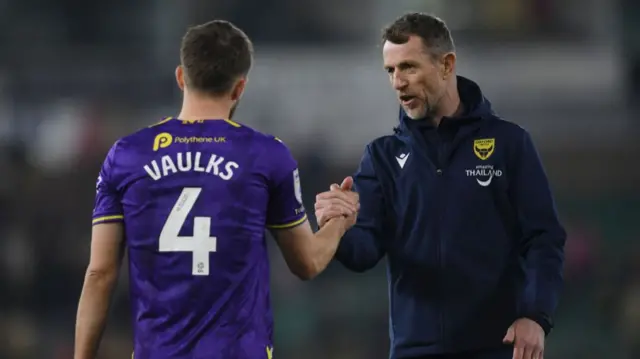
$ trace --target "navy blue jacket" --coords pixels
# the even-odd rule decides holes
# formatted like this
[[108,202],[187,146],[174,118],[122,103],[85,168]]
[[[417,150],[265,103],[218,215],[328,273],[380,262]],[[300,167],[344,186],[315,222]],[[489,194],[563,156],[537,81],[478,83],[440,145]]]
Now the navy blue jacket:
[[559,221],[546,175],[530,136],[522,127],[498,118],[476,84],[458,76],[458,90],[466,110],[464,116],[444,119],[434,131],[443,140],[436,143],[417,124],[424,121],[412,121],[401,110],[400,123],[395,134],[378,138],[368,145],[354,178],[356,191],[360,193],[361,207],[357,223],[342,239],[335,258],[349,269],[359,272],[372,268],[386,255],[387,262],[390,320],[391,358],[398,359],[424,355],[499,348],[508,328],[516,318],[527,317],[541,324],[547,333],[553,325],[551,321],[562,285],[563,251],[566,235]]

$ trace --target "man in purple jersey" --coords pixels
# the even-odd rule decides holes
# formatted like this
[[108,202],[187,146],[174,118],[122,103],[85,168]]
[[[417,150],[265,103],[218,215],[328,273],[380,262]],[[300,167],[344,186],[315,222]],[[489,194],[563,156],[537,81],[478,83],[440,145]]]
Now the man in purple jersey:
[[[227,21],[214,21],[190,29],[181,43],[181,64],[176,71],[177,82],[184,94],[182,111],[177,118],[170,118],[117,141],[110,150],[98,176],[90,259],[77,314],[75,359],[94,359],[106,320],[109,303],[125,248],[129,256],[131,298],[134,324],[134,354],[136,359],[252,359],[272,357],[272,317],[269,295],[269,269],[264,228],[270,228],[291,271],[303,280],[312,278],[324,269],[333,256],[344,232],[355,223],[359,202],[345,193],[343,215],[330,221],[315,235],[309,226],[302,200],[297,164],[285,145],[276,138],[261,133],[230,120],[244,89],[252,61],[252,45],[244,33]],[[347,177],[345,186],[353,180]]]

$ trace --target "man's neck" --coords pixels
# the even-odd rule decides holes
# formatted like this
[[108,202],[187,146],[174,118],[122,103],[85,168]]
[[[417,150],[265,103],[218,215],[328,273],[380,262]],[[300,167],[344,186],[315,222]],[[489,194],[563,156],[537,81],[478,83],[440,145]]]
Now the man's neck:
[[194,99],[185,97],[183,101],[183,105],[178,118],[185,120],[209,120],[226,119],[229,117],[232,105],[230,101],[214,99],[206,99],[200,98]]
[[433,120],[436,126],[439,125],[443,117],[456,117],[462,115],[464,112],[464,106],[460,99],[460,97],[457,88],[457,84],[453,83],[447,92],[443,97],[440,104],[440,109],[439,114],[433,117]]
[[200,120],[219,120],[228,119],[229,113],[224,114],[221,112],[191,112],[183,110],[177,117],[178,119],[183,120],[193,121]]

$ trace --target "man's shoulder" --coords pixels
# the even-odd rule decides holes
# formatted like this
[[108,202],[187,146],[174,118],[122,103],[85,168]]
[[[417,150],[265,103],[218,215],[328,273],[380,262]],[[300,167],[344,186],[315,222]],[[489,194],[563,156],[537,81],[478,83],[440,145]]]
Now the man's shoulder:
[[171,135],[167,129],[172,123],[173,118],[166,118],[158,122],[143,128],[138,129],[123,136],[118,139],[113,146],[113,150],[120,153],[128,149],[140,147],[147,147],[150,149],[156,148],[156,150],[171,141],[172,141]]
[[381,166],[385,167],[391,165],[395,161],[402,163],[405,157],[408,157],[411,152],[411,147],[406,137],[395,134],[391,134],[378,137],[373,140],[366,145],[364,158],[372,164],[374,168]]
[[[494,113],[491,117],[484,119],[480,125],[481,132],[499,137],[507,136],[516,139],[521,139],[524,134],[528,132],[526,129],[514,122],[509,121]],[[382,135],[369,142],[366,147],[368,151],[377,152],[381,151],[386,152],[395,152],[398,148],[402,148],[407,146],[409,142],[408,139],[409,135],[395,134]]]
[[496,114],[493,115],[484,121],[481,126],[488,130],[494,131],[498,135],[514,136],[519,137],[523,135],[527,131],[521,126],[514,122],[509,121]]
[[400,148],[406,147],[408,143],[405,138],[399,136],[395,134],[390,134],[382,136],[376,138],[367,144],[366,149],[372,153],[382,153],[380,152],[390,153],[394,152]]
[[[409,138],[410,134],[396,133],[377,137],[366,145],[365,153],[373,163],[385,162],[403,161],[404,157],[408,157],[413,147]],[[524,136],[528,135],[527,130],[516,123],[507,120],[496,114],[494,114],[490,117],[483,119],[479,126],[478,131],[474,132],[472,138],[476,139],[487,138],[491,138],[501,143],[507,144],[507,148],[515,149],[521,144]]]
[[505,149],[510,153],[513,151],[517,151],[520,149],[523,142],[530,134],[526,129],[517,123],[506,120],[498,115],[494,115],[493,118],[490,118],[484,121],[481,125],[479,133],[479,137],[486,138],[491,138],[495,141],[503,144]]
[[[119,153],[131,151],[137,152],[141,151],[146,152],[157,152],[158,150],[169,146],[176,141],[175,136],[180,137],[182,132],[187,127],[179,127],[184,121],[168,118],[154,124],[137,130],[129,134],[119,138],[114,145],[114,151]],[[232,137],[244,143],[250,143],[254,147],[263,147],[268,151],[288,151],[287,146],[277,136],[262,132],[252,127],[232,121],[226,120],[229,125],[229,131],[233,132]],[[226,136],[232,133],[225,132]]]

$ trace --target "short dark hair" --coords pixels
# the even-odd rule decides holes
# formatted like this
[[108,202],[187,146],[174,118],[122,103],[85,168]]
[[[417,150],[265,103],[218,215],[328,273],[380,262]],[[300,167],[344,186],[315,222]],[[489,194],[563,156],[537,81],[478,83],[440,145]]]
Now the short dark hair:
[[185,81],[190,88],[212,95],[223,95],[229,92],[239,77],[247,75],[252,65],[253,51],[253,46],[247,35],[241,30],[230,22],[223,20],[216,20],[189,28],[182,40],[180,52],[181,61],[184,71]]
[[449,29],[444,21],[433,15],[425,13],[409,13],[400,17],[383,29],[382,38],[383,42],[388,41],[395,44],[403,44],[409,41],[410,36],[417,36],[421,38],[424,44],[433,56],[439,56],[449,52],[455,52],[455,46]]

